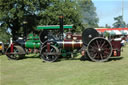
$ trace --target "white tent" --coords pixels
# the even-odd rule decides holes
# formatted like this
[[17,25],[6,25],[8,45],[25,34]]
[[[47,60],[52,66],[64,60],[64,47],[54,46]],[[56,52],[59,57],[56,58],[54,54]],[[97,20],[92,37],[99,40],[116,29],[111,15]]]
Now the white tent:
[[124,31],[128,36],[128,30],[124,30]]
[[114,35],[122,35],[122,33],[118,30],[114,30],[112,31],[116,34]]

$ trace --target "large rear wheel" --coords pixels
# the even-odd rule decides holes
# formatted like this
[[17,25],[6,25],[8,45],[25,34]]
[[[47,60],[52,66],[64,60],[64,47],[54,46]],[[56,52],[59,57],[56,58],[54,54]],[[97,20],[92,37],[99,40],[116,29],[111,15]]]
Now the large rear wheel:
[[92,61],[97,61],[95,62],[100,61],[107,61],[110,57],[112,54],[112,47],[109,41],[103,38],[97,37],[93,39],[89,42],[89,43],[87,47],[87,53],[89,57]]

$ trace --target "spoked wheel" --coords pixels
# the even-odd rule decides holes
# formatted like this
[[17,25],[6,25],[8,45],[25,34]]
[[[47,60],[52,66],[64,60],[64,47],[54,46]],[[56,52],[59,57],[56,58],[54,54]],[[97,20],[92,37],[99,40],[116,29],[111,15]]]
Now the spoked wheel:
[[20,46],[14,46],[14,49],[12,50],[14,50],[12,54],[11,52],[11,48],[9,47],[6,52],[6,56],[10,59],[14,60],[18,60],[24,57],[25,56],[25,52],[23,48]]
[[41,52],[41,58],[46,61],[53,62],[57,60],[59,56],[59,49],[52,45],[51,44],[50,49],[48,53],[47,46],[46,44],[42,49]]
[[93,39],[89,42],[87,49],[87,53],[89,57],[92,61],[97,61],[95,62],[100,61],[107,61],[110,57],[112,54],[112,47],[109,41],[103,38],[97,37]]

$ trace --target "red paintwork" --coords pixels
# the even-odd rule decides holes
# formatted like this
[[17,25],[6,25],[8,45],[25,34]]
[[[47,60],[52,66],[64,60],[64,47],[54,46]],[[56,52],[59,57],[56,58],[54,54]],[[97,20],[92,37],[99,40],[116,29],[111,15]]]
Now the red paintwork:
[[69,40],[64,40],[64,44],[63,42],[64,46],[64,48],[69,49],[69,48],[74,49],[78,49],[82,47],[82,42],[81,44],[82,41],[77,40],[79,41]]
[[121,39],[120,41],[116,41],[112,40],[111,42],[113,50],[112,55],[113,56],[120,56],[121,54]]
[[47,52],[50,52],[50,43],[47,43]]
[[73,34],[72,39],[75,37],[77,37],[77,40],[82,40],[82,36],[80,35],[74,35]]
[[65,40],[69,39],[68,36],[71,36],[70,40],[74,40],[75,37],[77,41],[78,40],[82,40],[82,36],[77,34],[73,34],[70,32],[69,31],[66,35],[66,36]]
[[68,49],[72,48],[72,40],[64,40],[63,44],[63,48],[67,48]]
[[11,47],[11,52],[14,52],[14,44],[12,42]]
[[98,30],[96,31],[102,32],[114,30],[118,30],[119,31],[124,30],[128,30],[128,28],[101,28],[103,29],[100,28],[95,30]]

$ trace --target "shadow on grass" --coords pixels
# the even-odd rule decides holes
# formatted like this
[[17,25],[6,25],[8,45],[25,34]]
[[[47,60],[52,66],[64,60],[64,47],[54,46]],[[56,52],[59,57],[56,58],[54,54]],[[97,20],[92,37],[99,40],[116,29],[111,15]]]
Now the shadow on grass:
[[36,58],[40,58],[40,55],[36,54],[31,55],[27,56],[29,55],[25,55],[25,57],[20,60],[31,58],[34,59]]
[[[59,62],[67,60],[75,60],[86,61],[95,62],[93,61],[87,56],[76,57],[79,55],[74,55],[73,57],[69,56],[64,57],[60,57],[55,61],[58,62]],[[27,56],[29,55],[27,55],[23,58],[21,60],[30,58],[34,59],[35,58],[41,59],[39,54],[34,54],[32,55]],[[122,55],[121,57],[109,57],[111,58],[107,61],[106,62],[114,61],[121,60],[123,59]]]
[[[104,61],[107,62],[116,61],[121,60],[124,58],[122,57],[109,57],[111,58],[107,60],[109,61]],[[88,57],[81,57],[80,60],[82,61],[86,61],[95,62],[93,61]]]
[[109,62],[110,61],[114,61],[121,60],[125,57],[119,56],[121,57],[112,57],[107,61]]

